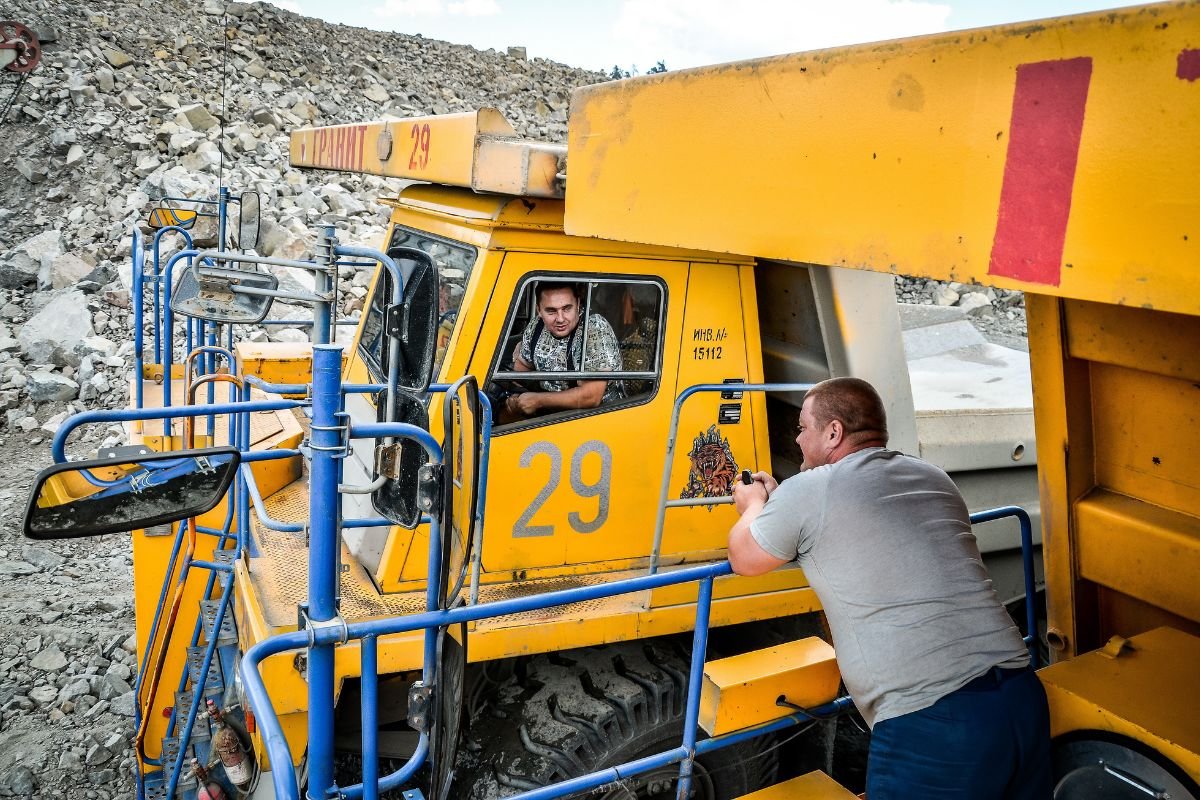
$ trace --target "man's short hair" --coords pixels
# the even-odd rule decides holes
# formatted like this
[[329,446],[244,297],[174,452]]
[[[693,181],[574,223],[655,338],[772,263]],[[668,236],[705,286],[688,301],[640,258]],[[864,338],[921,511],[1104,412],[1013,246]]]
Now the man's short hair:
[[582,304],[583,298],[582,286],[576,282],[552,281],[539,281],[535,286],[535,307],[540,308],[543,293],[547,291],[554,290],[568,289],[572,292],[576,299],[577,303]]
[[871,384],[862,379],[847,377],[840,377],[826,380],[817,384],[806,392],[805,399],[812,399],[810,410],[818,425],[824,427],[835,419],[841,421],[847,435],[868,432],[876,434],[886,442],[888,434],[885,408],[881,397]]

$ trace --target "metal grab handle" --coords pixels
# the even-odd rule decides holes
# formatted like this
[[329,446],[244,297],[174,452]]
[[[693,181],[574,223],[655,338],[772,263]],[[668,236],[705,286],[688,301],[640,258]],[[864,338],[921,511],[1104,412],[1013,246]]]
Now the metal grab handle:
[[[650,557],[649,574],[656,574],[659,570],[665,522],[666,508],[684,505],[693,505],[693,503],[680,503],[668,500],[669,489],[680,417],[683,403],[697,393],[734,392],[807,391],[815,384],[783,383],[779,384],[723,383],[721,384],[700,384],[691,386],[685,389],[676,397],[670,422],[666,452],[661,480],[657,514]],[[694,505],[708,505],[708,503],[697,503]]]
[[[195,404],[195,390],[201,386],[209,383],[224,382],[234,384],[240,391],[244,386],[243,381],[234,375],[219,373],[202,375],[189,383],[186,400],[186,405],[191,406]],[[184,418],[184,441],[187,449],[194,448],[194,416],[189,416]],[[231,432],[231,440],[236,440],[233,432]],[[236,421],[235,415],[232,420]]]

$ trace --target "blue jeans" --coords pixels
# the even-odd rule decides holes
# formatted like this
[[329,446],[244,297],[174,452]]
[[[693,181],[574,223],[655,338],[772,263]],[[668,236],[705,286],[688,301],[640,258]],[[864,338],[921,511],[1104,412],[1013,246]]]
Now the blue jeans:
[[1049,734],[1049,717],[1045,692],[1035,673],[1029,669],[1002,670],[995,667],[927,708],[877,723],[873,729],[868,759],[867,800],[1049,800],[1052,795],[1052,767]]

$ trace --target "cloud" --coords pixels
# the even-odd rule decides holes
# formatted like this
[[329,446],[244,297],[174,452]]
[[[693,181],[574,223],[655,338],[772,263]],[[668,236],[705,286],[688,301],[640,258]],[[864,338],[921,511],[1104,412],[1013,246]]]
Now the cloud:
[[376,15],[383,17],[440,17],[444,15],[471,17],[491,16],[501,13],[497,0],[433,0],[386,0],[380,5],[374,8]]
[[448,2],[447,7],[448,13],[452,15],[471,16],[492,16],[500,13],[500,9],[496,0],[459,0],[455,2]]
[[614,28],[614,41],[623,42],[622,51],[641,54],[642,69],[662,58],[671,69],[902,37],[946,30],[951,9],[949,5],[919,0],[842,0],[832,3],[821,0],[740,0],[736,4],[723,0],[624,0]]

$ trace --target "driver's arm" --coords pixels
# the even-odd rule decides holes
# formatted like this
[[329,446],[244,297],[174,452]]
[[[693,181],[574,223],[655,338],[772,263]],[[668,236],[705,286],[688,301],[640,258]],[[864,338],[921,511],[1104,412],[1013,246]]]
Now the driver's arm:
[[523,372],[527,372],[534,371],[534,366],[525,360],[521,355],[522,343],[518,342],[513,353],[513,365],[514,371]]
[[594,408],[600,405],[606,389],[607,380],[584,381],[574,387],[562,391],[540,392],[526,392],[508,397],[506,405],[510,412],[527,417],[551,411]]
[[528,393],[536,396],[538,407],[537,411],[545,411],[595,408],[599,406],[603,398],[607,385],[607,381],[598,380],[580,382],[577,386],[559,392],[540,392]]

